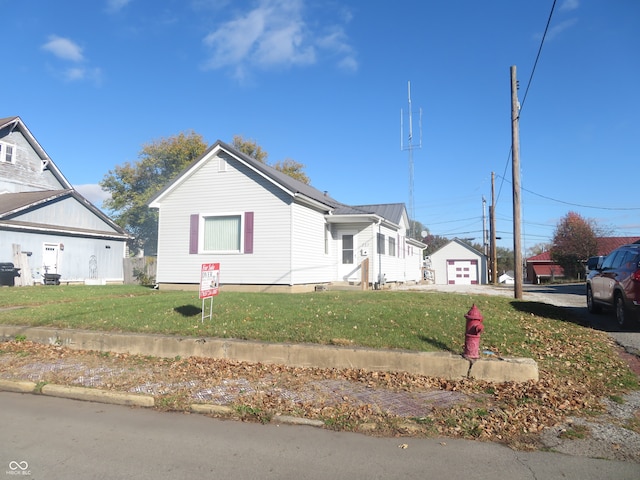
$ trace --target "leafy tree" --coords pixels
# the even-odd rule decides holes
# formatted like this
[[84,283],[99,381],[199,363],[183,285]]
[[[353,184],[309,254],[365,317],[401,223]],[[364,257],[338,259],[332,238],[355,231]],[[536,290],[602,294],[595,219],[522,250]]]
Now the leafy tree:
[[423,239],[423,243],[427,244],[427,248],[425,250],[425,257],[430,255],[444,246],[451,240],[442,236],[429,234]]
[[427,237],[423,235],[423,232],[426,232],[428,237],[429,231],[421,222],[409,218],[409,227],[407,230],[407,236],[414,239],[424,243],[424,239]]
[[242,136],[238,135],[234,135],[233,139],[232,144],[234,148],[242,153],[255,159],[262,163],[266,164],[266,160],[269,154],[259,146],[256,141],[251,139],[245,140]]
[[144,250],[148,254],[155,254],[157,246],[157,238],[158,224],[157,211],[149,209],[147,204],[150,199],[180,172],[207,149],[207,145],[202,136],[193,132],[188,132],[167,138],[163,138],[144,145],[139,154],[139,160],[133,163],[127,162],[110,170],[100,183],[102,189],[111,193],[111,197],[104,202],[104,206],[109,210],[114,221],[135,237],[130,243],[130,249],[134,254]]
[[584,271],[582,263],[590,257],[597,254],[597,233],[599,229],[593,220],[584,219],[578,214],[574,212],[569,212],[566,216],[561,219],[557,225],[554,233],[551,251],[551,258],[563,268],[567,279],[578,278],[580,273]]
[[[253,139],[246,140],[241,135],[234,135],[232,143],[234,148],[242,153],[268,165],[267,161],[268,153],[261,148]],[[306,184],[310,184],[310,180],[304,171],[305,165],[289,158],[287,158],[270,166],[279,171]]]
[[545,242],[535,244],[527,249],[526,256],[529,257],[536,256],[540,254],[550,250],[552,244]]
[[310,180],[304,172],[304,165],[289,158],[287,158],[282,161],[277,162],[273,164],[273,168],[294,178],[306,184],[310,184]]
[[515,261],[513,250],[505,247],[496,246],[497,273],[496,271],[498,277],[505,272],[514,270],[514,259]]

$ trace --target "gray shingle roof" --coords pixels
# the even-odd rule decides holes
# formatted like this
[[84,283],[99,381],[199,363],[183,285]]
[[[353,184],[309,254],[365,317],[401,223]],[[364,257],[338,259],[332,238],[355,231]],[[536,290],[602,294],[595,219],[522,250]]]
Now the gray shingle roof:
[[71,190],[46,190],[42,191],[36,191],[13,193],[8,193],[0,194],[0,218],[18,210],[61,196],[70,194]]
[[299,193],[319,202],[326,204],[334,208],[341,204],[326,193],[321,191],[290,176],[237,150],[231,146],[219,140],[214,145],[219,145],[239,157],[254,168],[294,193]]

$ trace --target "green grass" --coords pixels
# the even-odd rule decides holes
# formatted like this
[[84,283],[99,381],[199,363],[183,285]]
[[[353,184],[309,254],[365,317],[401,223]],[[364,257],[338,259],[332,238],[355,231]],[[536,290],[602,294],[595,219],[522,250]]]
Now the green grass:
[[[485,329],[481,339],[481,350],[493,351],[495,355],[529,357],[537,361],[541,369],[577,382],[600,378],[603,383],[620,388],[637,388],[637,378],[627,369],[621,368],[606,334],[581,325],[564,309],[541,303],[520,301],[506,297],[428,292],[386,291],[335,291],[294,294],[222,292],[213,300],[213,317],[202,322],[202,302],[195,291],[159,291],[139,286],[37,286],[31,287],[0,288],[0,307],[22,307],[0,310],[0,324],[44,326],[105,331],[155,333],[199,337],[205,336],[266,341],[347,345],[420,351],[445,351],[462,354],[465,329],[465,315],[475,303],[483,315]],[[204,311],[208,313],[210,300],[206,300]]]
[[[145,332],[193,336],[210,336],[260,340],[274,342],[295,342],[329,344],[342,343],[379,348],[396,348],[414,350],[459,352],[464,341],[465,314],[475,302],[485,317],[485,343],[497,343],[521,333],[521,327],[508,319],[518,315],[507,298],[455,295],[439,293],[419,294],[415,292],[327,292],[302,294],[224,293],[214,298],[212,319],[202,322],[201,303],[196,292],[159,291],[137,286],[60,286],[0,289],[0,307],[21,306],[25,308],[0,311],[0,322],[10,324],[115,331]],[[208,313],[210,300],[205,300],[205,313]]]

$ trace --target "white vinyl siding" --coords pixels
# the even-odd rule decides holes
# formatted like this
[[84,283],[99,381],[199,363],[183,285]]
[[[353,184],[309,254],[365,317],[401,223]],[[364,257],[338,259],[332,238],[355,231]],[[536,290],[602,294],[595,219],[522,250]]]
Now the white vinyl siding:
[[[291,210],[290,197],[257,174],[231,157],[226,159],[227,169],[220,173],[217,157],[213,156],[209,159],[202,159],[200,167],[164,198],[160,209],[157,282],[162,283],[198,283],[201,263],[220,262],[221,284],[289,284],[291,273]],[[253,253],[249,255],[233,253],[189,253],[190,217],[194,214],[211,216],[254,211],[254,226]]]
[[328,282],[334,279],[332,275],[334,270],[332,261],[326,253],[329,246],[326,242],[331,241],[327,228],[324,213],[295,202],[292,206],[292,227],[291,242],[292,256],[291,267],[293,284],[300,284],[324,282]]

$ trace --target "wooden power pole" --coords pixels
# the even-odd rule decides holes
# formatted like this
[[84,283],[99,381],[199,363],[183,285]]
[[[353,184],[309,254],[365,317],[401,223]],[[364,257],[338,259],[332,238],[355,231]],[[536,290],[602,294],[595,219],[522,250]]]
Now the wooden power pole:
[[492,172],[491,177],[491,191],[492,197],[491,204],[489,209],[491,238],[490,243],[490,259],[491,281],[494,285],[498,283],[497,266],[496,228],[495,211],[495,172]]
[[520,171],[519,148],[519,115],[520,107],[517,96],[518,84],[516,74],[516,66],[511,66],[510,70],[511,76],[511,106],[512,140],[512,177],[513,199],[513,219],[514,241],[514,274],[515,278],[514,289],[514,297],[517,299],[523,299],[523,270],[521,244],[521,211],[520,188]]

